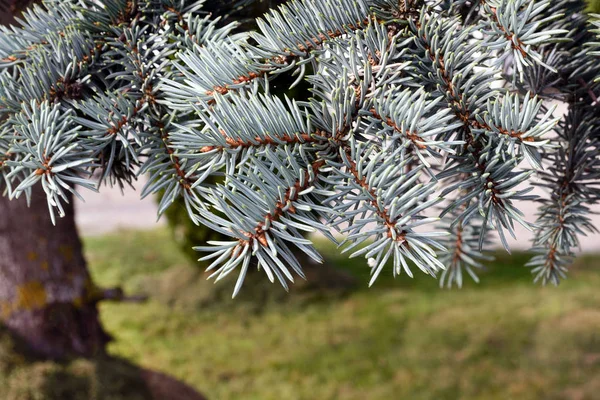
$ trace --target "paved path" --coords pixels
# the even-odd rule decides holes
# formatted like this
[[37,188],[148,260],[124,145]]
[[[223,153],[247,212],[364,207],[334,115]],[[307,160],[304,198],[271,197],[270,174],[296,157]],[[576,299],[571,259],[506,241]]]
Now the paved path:
[[80,191],[86,202],[76,201],[77,216],[76,217],[80,232],[84,235],[99,235],[123,228],[136,229],[149,229],[164,224],[164,220],[157,221],[157,205],[153,198],[140,199],[140,191],[143,186],[144,181],[137,181],[136,191],[128,187],[123,193],[117,188],[102,186],[99,193],[88,191]]

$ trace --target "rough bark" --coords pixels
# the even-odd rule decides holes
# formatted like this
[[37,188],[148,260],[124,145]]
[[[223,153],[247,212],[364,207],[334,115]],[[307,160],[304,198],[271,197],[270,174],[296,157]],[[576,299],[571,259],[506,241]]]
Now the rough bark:
[[55,227],[52,223],[47,206],[46,197],[40,186],[36,186],[33,191],[29,208],[24,196],[11,202],[5,197],[0,197],[0,319],[12,332],[25,340],[33,350],[45,356],[57,358],[70,354],[90,356],[103,352],[109,337],[103,330],[99,321],[95,300],[100,292],[94,285],[89,274],[74,219],[74,209],[72,203],[66,206],[67,217],[57,219]]

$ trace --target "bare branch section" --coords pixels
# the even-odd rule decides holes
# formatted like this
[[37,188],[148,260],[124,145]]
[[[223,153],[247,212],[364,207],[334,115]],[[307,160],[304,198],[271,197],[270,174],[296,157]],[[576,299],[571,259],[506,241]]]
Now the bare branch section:
[[[252,141],[244,141],[241,139],[235,139],[227,135],[224,130],[221,129],[220,131],[228,145],[227,149],[240,149],[265,146],[288,144],[315,143],[320,141],[311,134],[303,133],[295,135],[286,134],[279,137],[274,137],[266,136],[262,138],[257,137]],[[214,150],[223,151],[226,146],[205,146],[200,149],[200,153],[206,153]]]
[[124,290],[120,287],[113,287],[115,288],[98,289],[97,293],[89,300],[96,303],[102,301],[120,302],[127,303],[142,303],[148,300],[148,295],[134,295],[130,296],[125,294]]

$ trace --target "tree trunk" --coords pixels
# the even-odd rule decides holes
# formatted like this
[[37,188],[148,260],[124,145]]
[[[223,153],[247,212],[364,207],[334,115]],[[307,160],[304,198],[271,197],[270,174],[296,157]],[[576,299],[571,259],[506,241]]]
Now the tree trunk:
[[30,208],[24,197],[12,201],[0,196],[0,318],[5,326],[28,343],[35,352],[47,357],[59,358],[71,354],[90,356],[104,352],[109,337],[104,331],[99,321],[95,301],[99,292],[93,283],[89,274],[74,219],[74,208],[72,202],[64,207],[67,214],[64,218],[57,218],[56,227],[52,224],[47,206],[46,197],[40,185],[33,188]]
[[[0,323],[14,335],[20,337],[30,349],[44,357],[61,358],[72,354],[89,357],[105,353],[106,344],[111,338],[103,329],[98,317],[97,301],[107,296],[117,299],[123,295],[119,289],[101,292],[93,283],[89,274],[75,222],[75,211],[72,201],[65,206],[66,217],[57,219],[55,227],[50,218],[45,194],[39,184],[33,187],[30,207],[24,197],[11,201],[0,194]],[[153,400],[162,400],[168,398],[183,400],[205,400],[205,398],[190,387],[166,375],[154,371],[135,368],[134,376],[124,376],[128,388],[138,383],[135,373],[139,373]],[[15,15],[37,0],[0,0],[0,25],[13,23]],[[73,379],[68,374],[61,379]],[[82,377],[78,375],[74,378],[81,381]],[[97,392],[89,396],[96,398]],[[100,369],[100,379],[104,375]]]
[[[65,207],[67,214],[65,218],[57,219],[57,225],[53,226],[50,218],[45,195],[40,185],[36,185],[32,191],[31,206],[27,206],[26,197],[11,201],[0,195],[0,321],[12,332],[26,341],[34,351],[43,356],[57,358],[72,354],[89,356],[104,352],[109,337],[101,327],[94,298],[97,292],[88,272],[74,218],[74,208],[72,203]],[[33,0],[0,0],[0,24],[14,23],[14,16],[31,4]]]

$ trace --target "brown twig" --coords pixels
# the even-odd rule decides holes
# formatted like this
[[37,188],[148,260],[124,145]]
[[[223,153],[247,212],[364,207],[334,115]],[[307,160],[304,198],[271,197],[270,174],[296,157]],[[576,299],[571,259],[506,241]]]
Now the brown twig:
[[137,295],[129,296],[125,295],[124,290],[120,287],[114,287],[116,288],[99,289],[92,301],[96,302],[103,301],[123,302],[134,303],[142,303],[148,301],[148,295]]
[[386,208],[380,209],[377,199],[378,197],[374,189],[369,186],[365,177],[361,178],[360,177],[356,163],[351,159],[350,151],[347,147],[346,152],[347,160],[350,165],[349,170],[357,184],[372,197],[371,204],[375,209],[377,214],[383,221],[388,230],[388,237],[393,238],[392,229],[397,232],[395,242],[406,243],[405,231],[398,232],[396,231],[396,220],[391,219]]
[[[362,21],[359,21],[355,24],[350,24],[346,25],[346,29],[339,29],[335,31],[329,31],[317,34],[317,36],[305,41],[305,43],[298,43],[296,49],[284,49],[285,55],[280,55],[264,61],[264,65],[268,65],[272,62],[286,66],[295,58],[304,56],[308,56],[310,52],[327,41],[346,34],[348,30],[353,31],[360,29],[369,24],[372,18],[370,17]],[[241,75],[231,81],[233,82],[215,86],[210,90],[206,90],[206,95],[211,97],[218,93],[223,95],[235,89],[231,88],[231,84],[236,85],[242,83],[247,83],[264,76],[273,70],[272,68],[268,68],[255,72],[251,72],[246,75]],[[305,53],[303,56],[298,54],[293,50],[298,50]]]
[[[287,189],[283,201],[278,201],[273,212],[267,214],[264,219],[270,221],[271,223],[279,220],[286,211],[283,210],[287,207],[287,212],[295,213],[296,209],[290,204],[288,208],[288,203],[296,201],[299,197],[299,193],[309,188],[314,182],[319,171],[325,164],[325,160],[321,159],[316,159],[309,167],[312,172],[313,179],[311,181],[311,175],[308,170],[304,172],[304,184],[302,184],[300,179],[296,180],[295,184]],[[264,222],[259,222],[253,232],[245,232],[241,233],[248,239],[240,239],[238,246],[242,246],[249,245],[253,240],[257,240],[262,245],[266,247],[268,244],[266,237],[266,231]],[[294,194],[292,196],[292,190]]]
[[[512,48],[520,52],[523,57],[527,57],[529,55],[525,49],[526,45],[525,45],[520,38],[516,37],[516,35],[512,33],[507,31],[500,23],[497,14],[497,8],[489,6],[491,13],[491,17],[492,21],[496,24],[497,28],[503,33],[505,37],[511,44]],[[483,6],[487,6],[486,0],[480,0],[480,2]]]
[[414,145],[420,149],[425,149],[428,147],[424,143],[426,140],[419,136],[417,132],[412,132],[409,130],[403,130],[389,117],[386,118],[377,113],[376,109],[370,109],[369,111],[373,117],[380,120],[386,124],[391,127],[396,131],[402,134],[408,138]]
[[[275,138],[269,137],[259,138],[261,137],[255,137],[253,141],[248,141],[246,142],[241,139],[235,139],[227,135],[224,130],[220,129],[220,132],[225,139],[229,149],[246,148],[263,146],[276,145],[282,142],[285,144],[300,143],[313,143],[319,140],[307,133],[302,133],[295,135],[286,134],[280,137]],[[224,150],[226,146],[205,146],[200,149],[201,154],[212,151],[216,149],[220,151]]]

